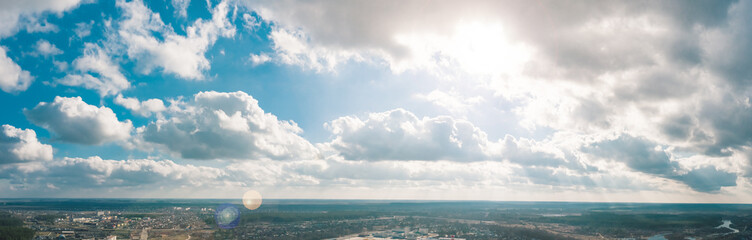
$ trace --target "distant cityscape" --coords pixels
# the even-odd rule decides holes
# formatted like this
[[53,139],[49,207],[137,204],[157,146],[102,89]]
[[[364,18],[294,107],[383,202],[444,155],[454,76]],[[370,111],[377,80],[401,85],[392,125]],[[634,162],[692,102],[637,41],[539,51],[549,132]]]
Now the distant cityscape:
[[[215,209],[211,208],[193,209],[189,207],[175,207],[152,212],[96,211],[65,212],[61,211],[13,210],[7,211],[23,221],[25,226],[35,231],[33,239],[103,239],[107,240],[124,239],[212,239],[217,228],[206,223],[205,218],[214,213]],[[252,239],[285,238],[300,237],[306,233],[322,232],[326,229],[357,226],[362,228],[364,232],[335,238],[327,238],[334,240],[361,240],[400,239],[431,240],[462,240],[466,239],[447,235],[441,236],[435,232],[439,226],[426,225],[422,228],[394,227],[400,223],[405,223],[406,217],[402,216],[388,217],[326,221],[306,221],[298,223],[282,224],[257,224],[241,227],[232,231],[232,235],[221,235],[229,238]],[[464,234],[477,235],[488,235],[491,233],[481,231],[477,229],[472,229]]]
[[[752,239],[752,205],[694,204],[656,204],[493,202],[413,202],[322,200],[270,200],[255,211],[245,209],[240,202],[228,203],[224,200],[180,200],[76,199],[45,200],[33,199],[0,199],[0,239],[140,239],[300,239],[367,240],[406,239],[416,240],[565,239],[647,239],[651,240],[698,239]],[[218,206],[229,206],[238,212],[230,219],[224,219],[217,212]],[[237,222],[237,225],[226,225],[223,221]]]

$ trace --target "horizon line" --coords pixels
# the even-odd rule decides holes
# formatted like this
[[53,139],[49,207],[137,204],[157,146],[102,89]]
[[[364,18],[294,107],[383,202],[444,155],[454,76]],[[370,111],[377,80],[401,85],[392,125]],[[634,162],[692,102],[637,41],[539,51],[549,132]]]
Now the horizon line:
[[[450,200],[422,199],[380,199],[332,198],[265,198],[262,200],[289,201],[299,200],[304,201],[371,201],[394,202],[398,202],[402,201],[407,202],[480,202],[517,203],[599,203],[622,204],[661,204],[710,205],[714,204],[719,205],[752,205],[752,203],[732,202],[658,202],[634,202],[612,201],[561,201],[551,200],[547,201],[525,200],[464,200],[460,199]],[[0,201],[5,200],[235,200],[242,201],[238,198],[140,198],[136,197],[126,198],[102,197],[81,197],[77,198],[63,197],[26,197],[6,198],[0,197]]]

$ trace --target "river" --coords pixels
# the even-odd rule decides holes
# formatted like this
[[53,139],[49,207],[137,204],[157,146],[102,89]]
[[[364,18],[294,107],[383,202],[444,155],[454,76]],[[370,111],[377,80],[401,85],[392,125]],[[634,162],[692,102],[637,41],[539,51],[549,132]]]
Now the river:
[[721,225],[716,227],[716,229],[725,228],[729,229],[733,231],[732,233],[737,233],[740,231],[737,229],[731,228],[730,225],[732,224],[730,220],[723,220],[723,224]]
[[[718,234],[714,234],[712,235],[719,236],[717,235],[724,236],[729,234],[738,233],[739,231],[740,230],[733,228],[729,226],[733,223],[729,220],[723,220],[721,225],[720,225],[714,228],[717,228],[715,229],[726,228],[733,231],[730,233]],[[657,234],[649,237],[648,240],[666,240],[665,235],[667,234],[663,233],[661,234]],[[691,238],[689,239],[693,239],[695,238]]]

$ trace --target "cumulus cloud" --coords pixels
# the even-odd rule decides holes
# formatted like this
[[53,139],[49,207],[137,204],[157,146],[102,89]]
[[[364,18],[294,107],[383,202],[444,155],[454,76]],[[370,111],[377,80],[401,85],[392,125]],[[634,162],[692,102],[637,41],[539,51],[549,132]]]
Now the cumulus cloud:
[[14,92],[25,91],[29,87],[33,80],[33,78],[28,71],[23,70],[20,66],[15,63],[12,59],[8,57],[5,48],[0,47],[0,89],[6,92]]
[[57,25],[49,23],[46,19],[42,19],[35,17],[27,17],[22,20],[19,24],[20,28],[24,30],[29,33],[39,33],[54,32],[58,32],[59,28]]
[[261,26],[261,20],[260,20],[256,17],[250,14],[246,13],[245,12],[242,16],[243,22],[243,26],[247,29],[251,31],[255,31],[257,28]]
[[149,117],[154,113],[159,113],[168,109],[165,106],[163,101],[159,99],[149,99],[144,101],[140,101],[136,98],[129,98],[118,95],[114,100],[115,103],[124,107],[130,110],[134,113],[145,117]]
[[55,97],[54,101],[49,103],[42,102],[32,109],[23,111],[29,121],[46,129],[52,132],[56,139],[63,141],[82,144],[93,145],[97,145],[110,142],[127,140],[133,128],[131,120],[119,121],[112,110],[104,106],[98,107],[85,103],[81,97]]
[[184,18],[187,17],[187,10],[189,6],[191,1],[189,0],[172,0],[171,2],[173,7],[174,7],[179,16],[184,17]]
[[212,18],[207,20],[201,19],[195,21],[192,25],[187,27],[185,36],[175,33],[171,26],[164,23],[158,14],[153,12],[139,0],[127,2],[119,0],[116,5],[124,11],[123,17],[119,22],[117,32],[122,42],[126,47],[128,56],[138,62],[146,73],[150,72],[156,68],[160,68],[166,73],[174,74],[181,78],[195,80],[204,79],[204,72],[210,69],[210,63],[203,54],[214,44],[218,37],[232,37],[235,33],[235,27],[228,20],[229,7],[226,1],[221,2],[211,9]]
[[723,187],[736,186],[737,177],[736,173],[719,170],[712,166],[702,166],[698,168],[685,170],[671,155],[659,146],[644,139],[623,135],[618,138],[595,143],[587,147],[584,151],[610,160],[622,162],[632,169],[641,172],[665,178],[680,181],[696,191],[705,192],[717,192]]
[[73,67],[76,72],[70,73],[63,78],[57,80],[58,83],[70,86],[80,86],[89,89],[95,90],[102,96],[114,95],[130,87],[130,83],[120,71],[120,67],[112,61],[107,52],[99,46],[91,43],[87,43],[82,56],[73,61]]
[[[637,176],[660,179],[680,182],[696,191],[705,192],[717,192],[723,187],[736,186],[737,173],[719,169],[706,163],[695,167],[680,164],[667,149],[643,138],[626,135],[594,142],[579,149],[570,149],[567,142],[559,142],[555,139],[542,142],[507,135],[502,139],[491,141],[484,132],[465,120],[457,120],[450,117],[419,118],[403,108],[385,112],[368,114],[365,118],[350,116],[339,118],[325,125],[332,133],[332,141],[319,144],[325,155],[343,161],[367,161],[383,162],[418,161],[481,162],[492,161],[506,164],[505,168],[517,173],[518,182],[544,185],[567,186],[589,189],[601,187],[639,189],[661,188],[657,185],[631,184],[629,179]],[[582,153],[593,155],[605,160],[624,164],[628,169],[627,173],[637,174],[614,179],[610,176],[614,174],[608,165],[599,164],[592,159],[582,159]],[[580,146],[581,142],[575,142],[573,146]]]
[[508,12],[493,12],[489,9],[504,9],[512,7],[499,3],[480,1],[463,4],[448,2],[436,2],[427,8],[423,3],[415,2],[387,3],[363,1],[353,1],[346,4],[336,4],[324,1],[310,1],[303,3],[292,1],[246,1],[247,5],[266,21],[274,22],[276,27],[269,36],[273,43],[282,63],[299,65],[318,70],[333,70],[339,64],[349,61],[385,62],[395,72],[413,69],[432,69],[449,64],[459,66],[473,72],[488,72],[497,73],[506,72],[527,59],[530,53],[529,48],[506,37],[507,31],[498,24],[500,19],[491,18]]
[[490,159],[489,153],[491,147],[486,134],[466,120],[457,120],[446,116],[431,118],[419,118],[412,113],[402,109],[396,109],[390,111],[378,113],[370,113],[364,120],[354,116],[341,117],[324,125],[332,133],[334,139],[325,145],[335,150],[346,159],[359,160],[447,160],[470,161],[486,160]]
[[31,18],[29,20],[35,20],[38,15],[39,14],[47,12],[52,13],[61,13],[72,9],[76,7],[80,4],[80,0],[35,0],[31,1],[2,1],[0,4],[0,27],[0,37],[5,37],[14,33],[18,30],[19,22],[25,18]]
[[270,33],[269,38],[273,40],[273,47],[280,62],[290,65],[297,65],[320,72],[323,71],[335,71],[335,67],[342,62],[350,60],[361,60],[364,58],[356,52],[342,51],[334,50],[319,46],[312,45],[306,41],[307,37],[306,33],[300,31],[284,29],[275,29]]
[[12,185],[18,190],[53,192],[64,192],[68,190],[57,191],[60,189],[77,189],[77,196],[81,196],[88,191],[93,190],[100,193],[111,193],[122,194],[128,190],[139,189],[143,192],[135,194],[144,194],[148,190],[165,191],[182,187],[196,188],[207,187],[212,188],[225,185],[225,172],[217,168],[198,166],[187,164],[179,164],[169,160],[134,159],[130,160],[106,160],[96,156],[87,158],[65,158],[34,167],[20,165],[10,168],[0,169],[0,178],[9,179]]
[[[656,135],[661,129],[651,122],[663,120],[680,112],[698,108],[697,102],[715,99],[724,91],[704,91],[708,89],[723,89],[726,81],[734,82],[745,78],[743,72],[747,47],[743,44],[748,28],[744,23],[749,16],[745,10],[750,4],[727,1],[708,3],[679,4],[664,2],[604,2],[566,5],[550,2],[533,6],[511,1],[473,1],[465,3],[438,2],[429,6],[416,2],[390,3],[355,1],[343,4],[320,1],[246,1],[247,5],[266,21],[276,23],[270,35],[279,63],[300,65],[306,68],[321,70],[332,69],[345,61],[364,61],[387,64],[395,72],[406,69],[421,69],[444,75],[458,70],[470,74],[491,75],[491,80],[474,84],[496,88],[497,95],[521,105],[515,110],[527,128],[544,127],[587,134],[618,134],[616,129],[629,129],[632,133],[671,144],[683,144]],[[434,103],[456,106],[458,101]],[[712,72],[722,72],[720,82]]]
[[369,188],[390,186],[407,187],[434,187],[456,189],[471,185],[477,188],[494,188],[510,184],[525,188],[538,185],[548,186],[552,185],[562,188],[591,189],[601,189],[600,186],[606,186],[612,189],[632,189],[634,181],[617,181],[627,177],[617,173],[612,174],[610,179],[569,174],[564,171],[557,171],[550,176],[535,176],[529,172],[522,171],[505,163],[488,161],[466,163],[443,161],[434,162],[420,161],[387,161],[371,162],[367,161],[303,160],[285,161],[265,160],[234,162],[226,166],[218,167],[197,166],[166,160],[143,159],[121,160],[105,160],[99,157],[65,158],[42,165],[18,165],[0,168],[0,179],[8,179],[17,190],[56,192],[60,189],[76,188],[81,193],[93,191],[113,191],[120,193],[138,189],[141,193],[155,191],[153,196],[162,196],[169,191],[182,190],[179,196],[197,196],[196,193],[220,189],[234,193],[241,192],[247,187],[275,189],[285,189],[298,187],[322,189],[329,189],[334,186]]
[[[699,118],[696,124],[688,124],[681,129],[693,134],[681,139],[684,140],[689,140],[698,148],[705,151],[706,155],[717,156],[727,156],[732,154],[732,149],[738,149],[745,146],[749,146],[752,142],[752,127],[749,126],[748,122],[752,117],[752,102],[747,98],[737,97],[730,95],[715,101],[707,101],[701,104],[700,111],[696,113]],[[679,128],[683,125],[675,125]]]
[[62,54],[63,52],[53,44],[45,40],[39,40],[35,45],[36,53],[43,56],[52,56]]
[[[388,184],[395,182],[418,185],[453,182],[465,186],[511,186],[589,189],[651,189],[716,193],[737,185],[736,166],[749,165],[748,155],[752,138],[749,92],[749,36],[750,2],[726,1],[682,3],[652,1],[567,3],[548,1],[533,5],[512,1],[433,2],[429,5],[419,2],[341,1],[244,1],[254,13],[241,13],[244,28],[255,31],[268,22],[271,51],[249,55],[248,60],[253,66],[270,62],[295,65],[321,72],[333,71],[351,61],[386,66],[391,72],[422,71],[442,79],[435,91],[412,95],[416,99],[429,102],[456,116],[463,115],[468,109],[489,107],[479,102],[498,103],[520,122],[502,129],[530,129],[529,138],[506,135],[500,139],[491,139],[471,121],[448,116],[419,117],[403,109],[341,117],[325,124],[332,139],[314,146],[300,136],[301,129],[292,121],[282,121],[261,109],[255,99],[244,93],[201,92],[188,101],[174,100],[168,109],[160,99],[139,100],[118,95],[130,85],[110,56],[124,54],[146,73],[157,70],[186,79],[203,80],[211,65],[204,54],[221,37],[233,37],[236,29],[227,18],[231,7],[226,1],[210,8],[212,19],[200,19],[187,26],[182,36],[140,1],[117,1],[123,17],[112,22],[110,41],[123,45],[115,49],[88,44],[83,56],[72,63],[73,71],[58,83],[98,90],[101,96],[117,95],[114,102],[142,116],[158,115],[155,121],[137,130],[135,146],[163,151],[188,159],[241,159],[258,161],[234,161],[225,169],[213,168],[201,170],[215,174],[201,180],[220,186],[222,182],[314,186]],[[26,111],[27,118],[53,132],[58,139],[81,143],[82,139],[95,139],[87,145],[127,139],[131,128],[129,121],[121,122],[106,107],[85,107],[105,113],[33,119],[36,115],[57,116],[72,111],[53,106],[59,99]],[[185,165],[147,160],[114,161],[94,159],[65,159],[67,166],[80,166],[100,179],[103,186],[128,181],[101,168],[135,176],[156,171],[147,166],[159,165],[181,170]],[[31,76],[2,52],[0,56],[0,87],[7,92],[24,91],[31,82]],[[100,136],[104,122],[119,124],[121,130],[100,139],[80,136],[62,129],[88,129],[82,134]],[[53,29],[54,25],[28,18],[27,31]],[[177,13],[184,17],[189,1],[172,0]],[[481,98],[465,91],[480,88],[494,92]],[[89,35],[90,25],[82,25],[79,37]],[[55,122],[75,118],[79,125]],[[167,182],[180,179],[171,177],[150,180]],[[45,171],[25,170],[13,176]],[[44,8],[57,13],[69,8]],[[92,116],[108,116],[106,121]]]
[[738,86],[749,86],[752,78],[752,71],[748,67],[752,62],[750,55],[752,52],[752,40],[749,39],[752,34],[752,28],[747,23],[752,19],[752,15],[748,13],[752,10],[752,3],[740,1],[731,6],[724,15],[727,17],[727,22],[720,27],[708,29],[701,37],[699,41],[706,58],[702,59],[709,65],[711,69],[717,71],[729,81]]
[[489,140],[486,133],[468,121],[445,116],[419,118],[409,111],[402,109],[395,109],[389,111],[369,114],[364,119],[354,116],[341,117],[324,125],[332,134],[332,140],[318,146],[328,152],[348,160],[364,160],[368,161],[389,160],[427,160],[432,161],[445,160],[462,162],[485,161],[491,160],[500,161],[505,161],[523,166],[535,166],[562,167],[581,170],[588,168],[576,158],[567,159],[563,152],[552,147],[529,139],[519,138],[508,135],[496,141]]
[[[389,52],[395,52],[399,55],[404,53],[405,49],[393,42],[393,35],[390,28],[414,25],[410,22],[402,22],[406,18],[400,18],[388,13],[408,14],[414,5],[410,3],[390,3],[382,4],[364,1],[338,5],[322,2],[308,2],[303,4],[291,1],[278,1],[256,2],[246,1],[250,8],[257,12],[263,20],[275,22],[283,27],[273,31],[270,36],[274,43],[275,49],[285,63],[302,65],[321,70],[331,69],[342,61],[350,60],[359,58],[361,49],[368,51],[372,50],[377,54],[383,49]],[[317,27],[324,23],[329,27]],[[362,14],[350,15],[355,12],[362,12]],[[438,24],[444,23],[439,20]]]
[[209,167],[178,163],[170,160],[137,159],[127,160],[106,160],[99,157],[65,158],[42,165],[18,165],[0,168],[0,179],[8,179],[15,190],[8,193],[27,191],[44,191],[48,193],[65,192],[58,189],[77,188],[79,194],[92,191],[121,193],[136,190],[143,192],[155,191],[153,196],[160,196],[174,190],[182,190],[179,196],[197,196],[195,192],[210,192],[217,194],[219,189],[234,193],[241,192],[247,187],[277,189],[284,189],[292,187],[320,188],[325,189],[335,185],[350,185],[354,187],[372,187],[376,184],[385,186],[389,183],[394,184],[397,180],[406,187],[418,183],[427,186],[441,186],[450,181],[473,182],[489,186],[506,183],[509,172],[507,167],[500,163],[486,162],[464,163],[440,162],[366,162],[315,160],[278,161],[267,160],[236,162],[223,167]]
[[88,23],[84,22],[76,23],[76,27],[74,30],[75,33],[78,38],[83,38],[89,36],[91,33],[92,27],[94,24],[94,22],[92,21]]
[[302,130],[293,121],[282,121],[272,114],[264,112],[258,105],[257,100],[243,92],[222,93],[218,92],[199,92],[191,101],[182,103],[182,107],[177,107],[165,113],[166,119],[153,122],[143,128],[139,128],[139,135],[145,143],[156,145],[183,158],[198,159],[311,159],[317,158],[318,151],[312,144],[298,135]]
[[584,151],[606,158],[622,162],[632,169],[642,172],[663,175],[673,175],[679,166],[677,162],[671,161],[671,156],[664,149],[649,142],[644,139],[637,138],[630,136],[621,136],[618,138],[596,143],[589,147]]
[[[531,130],[542,129],[553,132],[550,136],[562,152],[588,144],[588,139],[602,142],[589,153],[621,162],[631,170],[657,177],[679,181],[698,191],[713,192],[722,187],[735,185],[736,174],[713,166],[715,162],[697,169],[682,165],[680,160],[672,158],[674,151],[700,156],[729,156],[748,146],[752,139],[744,120],[749,118],[749,71],[744,67],[749,61],[748,35],[749,3],[728,1],[676,5],[668,2],[606,2],[564,5],[551,2],[534,6],[504,1],[474,1],[460,5],[449,2],[438,2],[428,7],[415,3],[392,4],[357,1],[341,4],[315,1],[302,4],[293,1],[247,2],[263,19],[276,24],[270,35],[278,62],[320,70],[333,69],[347,60],[386,63],[395,73],[407,69],[419,69],[439,74],[459,72],[475,76],[472,84],[493,88],[500,99],[515,104],[512,110],[519,117],[521,125]],[[341,136],[335,133],[333,145],[350,158],[367,153],[366,149],[390,149],[373,155],[382,158],[395,148],[363,145],[367,140],[336,143]],[[447,94],[434,93],[415,96],[440,106],[457,108],[470,106]],[[702,172],[719,176],[718,184],[712,187],[701,187],[693,179]],[[354,124],[339,124],[352,127],[365,124],[367,120],[348,119]],[[609,142],[602,139],[626,134],[635,138],[623,137]],[[393,134],[401,136],[401,128],[392,128]],[[487,45],[482,39],[495,39]],[[351,15],[353,11],[367,14]]]
[[[748,31],[744,20],[750,16],[745,9],[751,4],[728,1],[709,3],[678,4],[665,2],[605,2],[563,5],[553,2],[532,6],[509,1],[473,1],[466,3],[438,2],[428,7],[417,2],[387,3],[360,1],[338,4],[322,1],[246,1],[247,5],[265,21],[274,22],[270,37],[279,63],[298,65],[315,70],[331,70],[346,61],[362,61],[385,64],[395,72],[410,69],[426,70],[442,76],[455,74],[472,79],[470,84],[494,89],[498,97],[513,104],[512,110],[519,118],[520,125],[528,129],[549,129],[560,136],[577,136],[569,140],[557,140],[573,146],[586,144],[574,140],[619,135],[626,133],[697,154],[722,155],[750,142],[745,127],[713,116],[725,116],[720,110],[742,120],[746,111],[747,92],[731,91],[729,85],[744,79],[745,48],[744,39]],[[460,109],[474,107],[473,102],[457,96],[470,95],[463,92],[435,92],[414,96],[445,108],[455,115],[463,115]],[[664,165],[663,170],[671,169],[665,158],[646,159],[644,164]],[[729,99],[719,99],[733,92]]]
[[[55,26],[44,22],[46,24],[39,24],[38,15],[46,12],[55,13],[61,13],[76,7],[80,4],[80,0],[64,0],[60,1],[52,0],[36,0],[32,1],[4,1],[0,2],[0,39],[7,37],[17,32],[21,25],[26,25],[29,32],[42,31]],[[7,56],[6,49],[0,46],[0,89],[6,92],[14,92],[25,91],[29,86],[33,80],[33,78],[28,71],[22,70],[19,65]],[[21,24],[23,20],[25,24]]]
[[20,129],[6,124],[2,126],[2,130],[0,133],[0,164],[16,163],[34,161],[48,161],[53,159],[53,151],[52,146],[39,142],[35,131],[31,129]]
[[265,53],[260,53],[262,54],[250,54],[249,60],[250,60],[253,66],[257,66],[263,64],[272,60],[270,56]]
[[712,166],[705,166],[700,168],[694,169],[685,174],[674,177],[679,181],[683,182],[693,189],[700,192],[717,192],[723,187],[736,186],[737,174],[719,170]]

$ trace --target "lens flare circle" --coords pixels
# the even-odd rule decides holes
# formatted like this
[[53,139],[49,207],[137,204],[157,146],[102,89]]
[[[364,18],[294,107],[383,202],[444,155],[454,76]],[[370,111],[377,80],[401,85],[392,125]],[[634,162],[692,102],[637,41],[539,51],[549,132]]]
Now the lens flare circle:
[[232,204],[221,204],[217,209],[215,215],[216,222],[218,226],[223,229],[231,229],[237,226],[239,222],[240,217],[240,213],[239,209]]
[[262,203],[262,197],[260,193],[256,191],[252,190],[248,190],[243,196],[242,200],[243,204],[247,209],[252,210],[258,209]]

